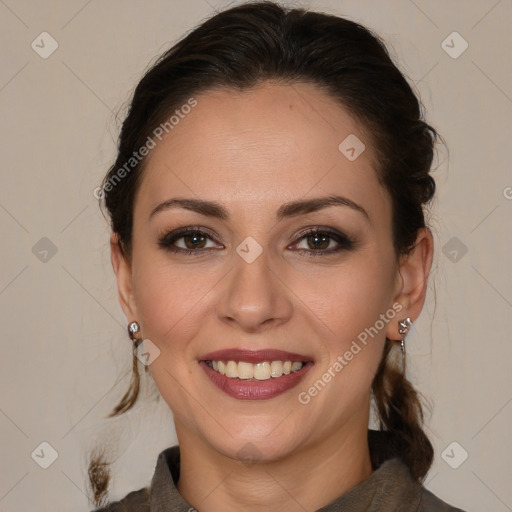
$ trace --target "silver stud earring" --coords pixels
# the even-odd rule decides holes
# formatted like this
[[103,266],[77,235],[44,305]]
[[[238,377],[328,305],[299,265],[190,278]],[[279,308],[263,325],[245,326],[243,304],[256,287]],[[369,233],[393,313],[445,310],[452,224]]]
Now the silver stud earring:
[[141,331],[140,330],[140,326],[137,321],[132,321],[128,326],[128,334],[134,345],[136,347],[141,340],[136,338],[136,334]]
[[[399,326],[399,334],[403,335],[405,336],[408,332],[412,323],[411,319],[408,317],[398,322]],[[403,337],[400,341],[401,350],[404,355],[405,352],[405,344],[404,339]]]
[[399,334],[404,335],[408,334],[409,329],[412,324],[411,319],[408,317],[398,322],[399,326]]

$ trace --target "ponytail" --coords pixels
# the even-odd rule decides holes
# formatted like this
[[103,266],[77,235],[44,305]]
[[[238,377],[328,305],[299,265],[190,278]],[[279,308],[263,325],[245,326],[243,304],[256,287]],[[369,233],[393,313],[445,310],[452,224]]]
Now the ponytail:
[[433,447],[422,427],[424,416],[419,394],[405,376],[405,354],[401,371],[397,369],[396,363],[390,360],[390,355],[393,342],[387,338],[382,359],[372,384],[372,390],[379,417],[381,430],[387,430],[391,435],[391,442],[393,446],[388,449],[398,454],[401,459],[409,468],[413,478],[418,482],[424,479],[433,461],[434,452]]
[[[132,359],[132,372],[131,381],[128,389],[118,403],[107,417],[109,418],[121,415],[131,409],[135,404],[139,395],[140,389],[140,376],[138,370],[138,360],[134,351]],[[149,367],[145,365],[145,371],[149,372]]]
[[[96,507],[105,505],[108,495],[108,488],[110,481],[110,472],[109,468],[112,463],[106,459],[106,449],[104,445],[96,448],[89,455],[88,471],[89,485],[92,492],[92,498],[93,502]],[[140,375],[138,369],[138,360],[134,350],[132,362],[132,374],[130,383],[128,389],[120,400],[107,417],[110,418],[121,415],[133,408],[140,394]],[[149,372],[149,366],[144,366],[146,373]]]

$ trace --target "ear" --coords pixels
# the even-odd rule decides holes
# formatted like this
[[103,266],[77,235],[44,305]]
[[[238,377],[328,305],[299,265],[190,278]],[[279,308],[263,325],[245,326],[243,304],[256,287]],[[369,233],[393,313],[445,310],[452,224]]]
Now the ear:
[[130,322],[137,319],[137,311],[131,283],[131,264],[123,253],[119,244],[119,239],[117,234],[113,233],[110,238],[111,261],[114,272],[116,276],[118,291],[118,298],[122,309],[129,323]]
[[399,264],[398,273],[398,290],[395,296],[395,303],[399,303],[401,307],[395,321],[387,323],[386,336],[392,340],[401,340],[404,336],[399,333],[398,321],[410,317],[413,323],[418,318],[423,307],[426,295],[428,280],[428,276],[431,268],[433,256],[433,238],[431,232],[426,228],[421,228],[418,232],[414,247],[411,252],[404,256]]

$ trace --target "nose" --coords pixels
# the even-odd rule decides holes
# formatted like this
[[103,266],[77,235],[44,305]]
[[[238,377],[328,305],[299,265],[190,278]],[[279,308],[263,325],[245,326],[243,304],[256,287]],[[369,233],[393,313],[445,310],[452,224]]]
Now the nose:
[[279,266],[269,261],[264,250],[262,254],[249,264],[237,254],[233,255],[234,261],[232,271],[226,275],[217,308],[218,317],[224,322],[241,329],[246,332],[258,332],[287,322],[292,315],[293,305],[291,298],[292,294],[279,271]]

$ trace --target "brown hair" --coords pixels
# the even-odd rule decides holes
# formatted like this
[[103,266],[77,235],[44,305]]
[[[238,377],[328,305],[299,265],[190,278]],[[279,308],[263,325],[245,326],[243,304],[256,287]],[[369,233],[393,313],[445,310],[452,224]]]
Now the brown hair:
[[[392,203],[392,237],[397,256],[406,254],[413,248],[418,229],[425,227],[424,209],[435,193],[435,183],[430,173],[438,133],[423,120],[420,103],[410,86],[390,57],[384,43],[368,29],[355,22],[336,16],[299,9],[288,9],[270,1],[247,3],[221,12],[204,22],[162,55],[146,73],[137,86],[120,133],[117,158],[102,182],[102,194],[110,218],[112,231],[117,234],[119,246],[127,258],[131,258],[131,241],[134,199],[144,168],[144,157],[119,179],[119,171],[146,142],[156,128],[192,96],[216,88],[248,89],[266,80],[277,80],[285,83],[308,82],[316,85],[350,111],[370,137],[376,160],[378,178],[390,195]],[[381,428],[390,432],[400,456],[416,480],[423,480],[433,461],[433,447],[422,428],[423,414],[419,396],[405,376],[405,366],[401,370],[390,360],[391,342],[386,340],[383,356],[372,386]],[[96,504],[103,500],[108,487],[109,472],[99,454],[92,458],[89,468],[90,481]],[[139,394],[140,379],[134,355],[132,379],[128,390],[109,416],[121,415],[132,408]]]

